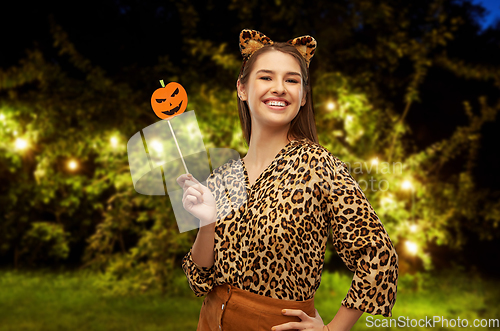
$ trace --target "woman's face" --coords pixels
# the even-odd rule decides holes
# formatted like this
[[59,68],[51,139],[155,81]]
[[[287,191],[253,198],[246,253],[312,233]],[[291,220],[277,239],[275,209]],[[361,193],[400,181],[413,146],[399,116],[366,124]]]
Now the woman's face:
[[252,119],[252,133],[258,125],[261,129],[268,130],[276,130],[282,127],[288,127],[289,123],[296,117],[301,106],[305,104],[306,100],[306,96],[303,90],[303,79],[298,61],[291,55],[278,51],[269,51],[259,56],[254,65],[247,82],[244,87],[239,80],[237,82],[239,93],[243,101],[247,101]]

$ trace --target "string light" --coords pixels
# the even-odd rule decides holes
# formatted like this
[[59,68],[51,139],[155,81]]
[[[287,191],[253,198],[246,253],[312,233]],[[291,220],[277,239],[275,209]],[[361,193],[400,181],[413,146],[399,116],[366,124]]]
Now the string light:
[[413,187],[413,186],[411,182],[412,181],[406,180],[402,182],[402,188],[406,190],[414,188]]
[[15,142],[15,148],[18,150],[23,150],[27,148],[28,147],[28,143],[25,139],[21,138],[17,138]]
[[335,109],[335,103],[332,101],[331,101],[327,103],[327,109],[331,111]]
[[190,137],[194,137],[196,135],[197,131],[197,127],[195,123],[188,123],[190,124],[186,125],[186,128],[188,132]]
[[375,158],[371,160],[371,164],[376,165],[378,165],[379,161],[378,163],[378,158]]
[[2,112],[0,115],[0,121],[4,122],[5,120],[5,116]]
[[68,168],[71,170],[76,170],[78,167],[78,162],[77,162],[74,160],[70,160],[68,163]]
[[418,251],[418,245],[416,243],[407,240],[405,243],[406,248],[410,254],[415,255]]
[[342,130],[334,130],[333,132],[334,136],[338,137],[342,137],[344,134]]
[[418,228],[419,227],[415,224],[413,224],[409,226],[410,233],[411,232],[417,232]]
[[161,143],[157,140],[152,140],[150,144],[151,148],[155,150],[155,151],[159,153],[163,152],[163,147]]
[[118,138],[116,137],[111,137],[110,142],[112,147],[115,148],[118,146]]

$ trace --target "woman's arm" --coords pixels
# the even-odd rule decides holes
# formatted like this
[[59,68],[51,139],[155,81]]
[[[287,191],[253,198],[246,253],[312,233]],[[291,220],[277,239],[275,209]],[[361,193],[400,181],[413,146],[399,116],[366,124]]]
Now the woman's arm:
[[194,262],[198,265],[202,267],[210,268],[214,263],[214,248],[215,226],[215,221],[207,225],[200,227],[196,239],[192,247],[192,258]]
[[[185,209],[200,220],[200,227],[195,241],[189,252],[183,257],[182,266],[188,280],[190,287],[198,297],[207,294],[212,290],[214,282],[214,252],[215,236],[216,204],[213,196],[209,189],[201,184],[194,178],[194,177],[184,174],[177,179],[179,185],[184,188],[183,205]],[[194,181],[195,185],[186,185],[186,180]],[[208,182],[211,180],[209,176]]]
[[[203,185],[194,177],[190,174],[182,174],[177,180],[178,184],[183,188],[184,192],[182,201],[185,209],[194,216],[198,218],[200,223],[199,230],[191,251],[191,257],[194,263],[201,267],[210,268],[214,263],[214,248],[215,226],[217,214],[216,202],[212,193],[207,187]],[[211,177],[206,180],[208,184]]]
[[349,270],[354,273],[352,282],[347,294],[341,303],[345,308],[355,309],[375,315],[379,314],[388,317],[392,317],[392,309],[396,300],[398,272],[398,256],[394,247],[378,216],[369,202],[359,185],[349,173],[344,163],[337,159],[326,157],[324,164],[327,176],[326,185],[329,191],[325,196],[329,199],[327,203],[328,209],[326,214],[331,223],[334,247]]
[[362,311],[350,308],[345,307],[342,304],[337,313],[331,322],[327,324],[328,330],[331,331],[339,331],[350,330],[360,317],[363,313]]

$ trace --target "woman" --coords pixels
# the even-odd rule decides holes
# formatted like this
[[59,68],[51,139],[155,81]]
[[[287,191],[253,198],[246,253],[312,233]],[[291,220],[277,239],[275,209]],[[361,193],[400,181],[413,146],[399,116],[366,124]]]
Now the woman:
[[[184,258],[182,266],[191,288],[197,296],[207,295],[201,309],[198,330],[349,330],[364,312],[390,316],[396,297],[398,258],[392,243],[376,214],[357,183],[346,170],[345,164],[318,143],[313,110],[308,67],[316,46],[315,40],[309,36],[296,38],[285,43],[275,43],[258,31],[244,29],[240,35],[240,49],[244,58],[237,84],[239,116],[249,149],[243,160],[232,160],[212,172],[205,187],[190,175],[181,175],[177,181],[184,189],[183,204],[187,211],[200,219],[200,228],[195,242]],[[320,283],[328,237],[332,230],[334,247],[349,269],[355,273],[352,284],[334,319],[325,325],[314,305],[314,294]]]

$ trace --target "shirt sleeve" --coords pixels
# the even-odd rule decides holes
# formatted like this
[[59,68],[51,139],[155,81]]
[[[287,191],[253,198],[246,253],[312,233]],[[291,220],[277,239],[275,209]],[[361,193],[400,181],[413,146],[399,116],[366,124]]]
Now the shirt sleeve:
[[355,179],[350,175],[344,163],[330,154],[320,164],[325,168],[320,170],[323,176],[327,208],[327,214],[332,230],[334,247],[348,269],[354,272],[353,280],[346,296],[342,301],[342,305],[375,315],[381,314],[386,317],[392,316],[392,310],[396,299],[398,272],[398,255],[389,237],[377,215]]
[[[206,180],[206,185],[213,195],[216,202],[216,208],[217,212],[216,221],[223,219],[234,209],[239,207],[241,203],[245,201],[246,197],[246,190],[244,186],[240,187],[234,183],[244,183],[243,175],[241,171],[228,171],[228,167],[235,165],[231,162],[229,162],[215,169]],[[192,258],[192,248],[184,257],[182,261],[182,268],[188,280],[189,285],[197,297],[200,297],[207,294],[213,289],[216,284],[215,272],[217,259],[214,259],[214,265],[208,268],[197,265]],[[239,174],[240,178],[233,178],[232,172]],[[215,235],[217,240],[217,232]]]
[[[215,263],[210,267],[203,267],[195,263],[192,258],[192,246],[188,253],[184,257],[182,261],[182,268],[187,278],[190,287],[197,297],[203,296],[209,293],[213,289],[215,282]],[[220,187],[222,186],[220,183],[221,177],[218,169],[208,177],[205,183],[212,193],[216,201],[217,209],[217,219],[220,219],[220,212],[222,209],[220,205],[223,200],[220,196],[222,195]]]
[[214,285],[214,264],[210,267],[203,267],[198,265],[193,261],[192,256],[192,247],[189,252],[184,256],[182,263],[182,267],[187,278],[190,287],[197,297],[200,297],[209,293],[213,289]]

